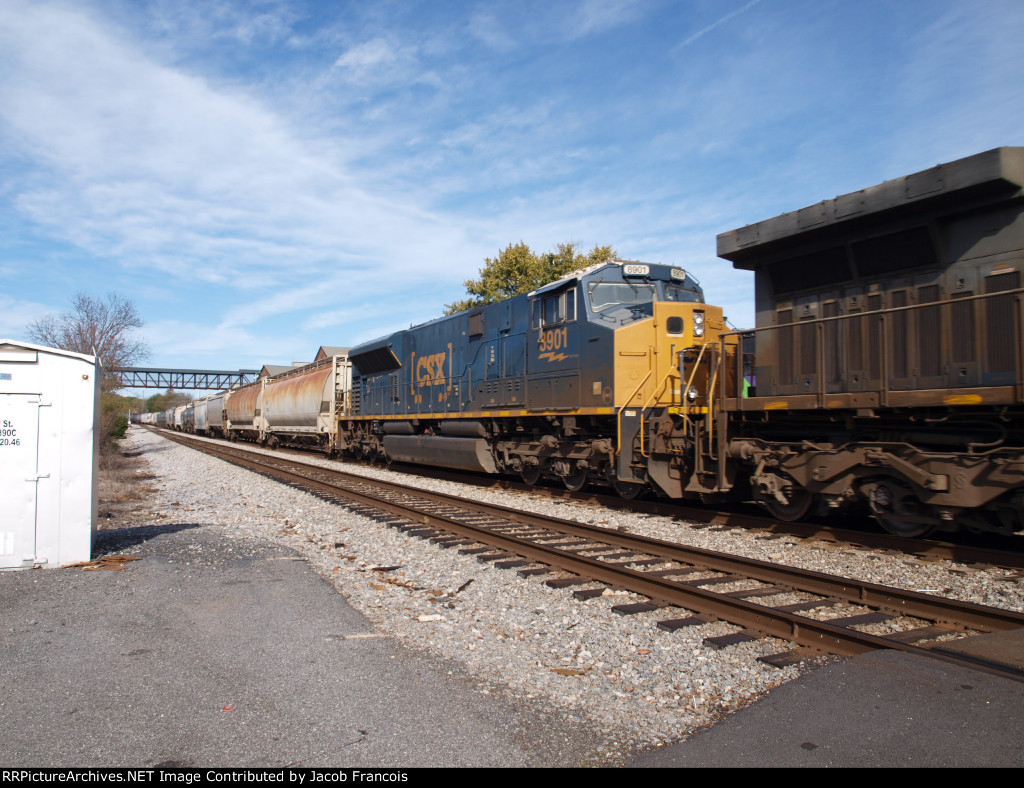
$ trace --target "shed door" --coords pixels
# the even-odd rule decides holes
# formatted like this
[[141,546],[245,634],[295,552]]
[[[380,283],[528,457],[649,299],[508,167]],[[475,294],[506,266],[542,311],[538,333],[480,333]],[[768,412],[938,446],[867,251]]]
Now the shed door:
[[35,558],[39,399],[37,395],[0,394],[0,494],[3,498],[0,520],[0,568],[19,567],[32,564]]

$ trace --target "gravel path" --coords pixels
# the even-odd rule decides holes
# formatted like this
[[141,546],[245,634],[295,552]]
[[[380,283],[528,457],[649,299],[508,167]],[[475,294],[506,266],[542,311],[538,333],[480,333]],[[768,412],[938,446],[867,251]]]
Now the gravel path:
[[[180,522],[195,523],[243,538],[258,536],[296,549],[383,632],[416,649],[457,661],[478,678],[480,692],[539,700],[605,732],[604,754],[615,760],[635,749],[674,742],[756,699],[814,664],[780,670],[757,663],[755,657],[787,649],[779,640],[760,640],[719,650],[701,644],[705,637],[736,631],[722,622],[666,633],[655,626],[663,611],[623,617],[610,613],[612,605],[640,599],[629,594],[608,594],[583,602],[573,599],[572,589],[557,590],[459,554],[407,536],[378,522],[168,441],[144,430],[132,429],[125,450],[141,451],[158,488],[149,508],[109,522],[114,527]],[[736,530],[696,529],[666,517],[612,511],[589,505],[544,500],[519,492],[482,490],[448,482],[416,480],[383,470],[346,466],[346,470],[469,495],[476,498],[716,550],[1016,610],[1024,610],[1024,585],[1006,571],[840,549],[822,542],[808,544],[786,537],[772,538]],[[376,567],[401,567],[384,573]],[[332,464],[311,456],[306,461]]]

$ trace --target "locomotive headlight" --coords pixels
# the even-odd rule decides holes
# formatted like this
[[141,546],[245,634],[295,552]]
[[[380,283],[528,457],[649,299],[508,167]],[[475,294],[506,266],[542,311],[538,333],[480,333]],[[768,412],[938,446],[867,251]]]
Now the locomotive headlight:
[[691,402],[695,401],[698,396],[698,390],[694,387],[690,387],[687,392],[687,399]]
[[693,314],[693,332],[694,336],[704,336],[704,312],[695,311]]

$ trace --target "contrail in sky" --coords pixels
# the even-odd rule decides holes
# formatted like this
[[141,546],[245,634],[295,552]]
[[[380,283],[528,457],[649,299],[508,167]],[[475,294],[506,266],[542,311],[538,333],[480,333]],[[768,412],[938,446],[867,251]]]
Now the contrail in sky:
[[751,0],[747,4],[723,17],[710,25],[693,34],[676,47],[674,49],[679,49],[689,45],[714,29],[746,11],[762,0]]

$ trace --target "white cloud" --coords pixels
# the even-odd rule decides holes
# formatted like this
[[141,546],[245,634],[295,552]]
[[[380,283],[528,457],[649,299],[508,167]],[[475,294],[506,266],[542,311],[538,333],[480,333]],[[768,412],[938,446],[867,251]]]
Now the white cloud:
[[381,38],[376,38],[351,48],[338,58],[334,65],[350,70],[358,74],[364,73],[378,66],[395,62],[397,57],[391,46]]
[[[51,233],[97,254],[131,262],[142,260],[185,278],[205,277],[209,259],[221,259],[228,268],[254,267],[279,280],[287,270],[343,265],[375,254],[380,264],[416,252],[451,250],[461,238],[437,217],[380,190],[370,173],[364,181],[347,163],[361,154],[359,138],[317,138],[315,129],[301,132],[258,100],[239,92],[218,88],[206,80],[150,60],[142,49],[121,40],[91,17],[63,6],[8,2],[0,10],[0,48],[6,52],[0,78],[0,125],[9,149],[30,155],[43,166],[22,182],[17,208]],[[384,49],[364,53],[363,62],[388,60]],[[245,286],[246,278],[231,277],[231,284]]]
[[647,10],[648,3],[638,0],[583,0],[570,17],[571,30],[577,35],[581,36],[604,32],[635,20]]
[[[25,341],[29,341],[26,327],[44,315],[58,313],[60,310],[38,302],[18,300],[0,292],[0,338],[20,338]],[[4,275],[4,271],[0,271],[0,276]]]

